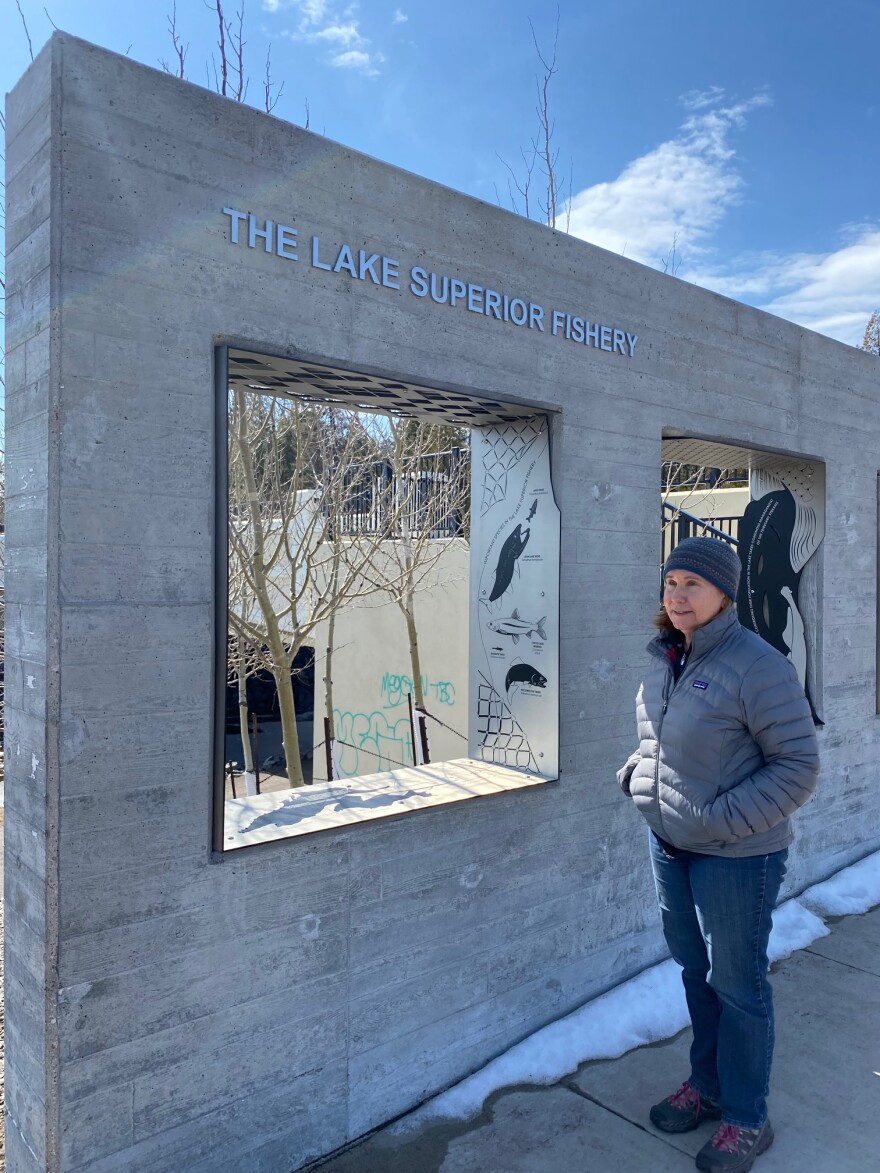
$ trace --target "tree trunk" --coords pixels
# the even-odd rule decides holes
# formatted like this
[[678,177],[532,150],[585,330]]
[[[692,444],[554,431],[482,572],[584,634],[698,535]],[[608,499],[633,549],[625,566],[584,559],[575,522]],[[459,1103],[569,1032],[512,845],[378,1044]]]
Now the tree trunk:
[[[325,711],[328,721],[328,735],[331,741],[335,738],[333,699],[333,656],[335,637],[335,620],[337,608],[335,604],[330,612],[328,623],[328,630],[324,680],[325,686]],[[331,597],[335,602],[338,589],[339,567],[340,556],[338,547],[334,548],[331,588]]]
[[420,668],[420,658],[418,636],[414,614],[414,598],[410,593],[402,607],[406,620],[414,694],[414,705],[419,708],[425,708],[425,701]]
[[278,696],[282,730],[282,738],[288,777],[291,788],[304,785],[294,699],[290,670],[289,665],[286,670],[273,670]]
[[331,615],[328,625],[328,644],[326,650],[326,658],[325,662],[326,668],[324,680],[325,686],[325,710],[328,723],[329,736],[331,740],[335,737],[333,699],[332,666],[334,630],[334,615]]
[[236,665],[238,681],[238,699],[240,730],[243,753],[243,777],[246,796],[255,796],[257,792],[256,778],[248,721],[248,708],[246,690],[246,684],[247,672],[242,639],[239,635],[237,642],[237,660]]
[[281,635],[277,616],[271,602],[264,558],[265,547],[263,525],[251,452],[249,448],[245,419],[244,392],[235,391],[239,416],[238,437],[239,453],[246,482],[254,543],[252,562],[253,588],[266,625],[271,662],[270,667],[276,684],[282,727],[282,738],[289,782],[291,787],[304,785],[299,748],[299,743],[290,668],[295,647],[290,656]]

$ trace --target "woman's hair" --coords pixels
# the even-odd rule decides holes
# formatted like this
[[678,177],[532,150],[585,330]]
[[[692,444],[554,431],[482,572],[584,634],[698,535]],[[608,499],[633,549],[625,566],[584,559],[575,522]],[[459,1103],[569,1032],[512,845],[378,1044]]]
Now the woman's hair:
[[677,630],[674,626],[666,611],[665,607],[661,605],[659,610],[652,619],[652,624],[663,633],[673,633]]

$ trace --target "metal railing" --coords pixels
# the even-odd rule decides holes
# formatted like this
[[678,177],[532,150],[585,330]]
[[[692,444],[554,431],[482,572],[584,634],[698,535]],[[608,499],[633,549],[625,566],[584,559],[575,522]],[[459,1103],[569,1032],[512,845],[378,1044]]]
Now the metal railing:
[[402,536],[404,529],[434,538],[463,536],[466,532],[470,469],[468,450],[454,448],[445,452],[427,454],[406,462],[404,470],[395,477],[393,466],[388,460],[379,460],[352,468],[346,475],[344,508],[341,514],[338,531],[341,535],[386,534],[391,539]]
[[711,519],[702,519],[695,515],[663,501],[661,512],[662,538],[662,562],[665,562],[672,550],[679,542],[688,537],[705,535],[719,538],[734,546],[738,545],[739,516],[716,517]]

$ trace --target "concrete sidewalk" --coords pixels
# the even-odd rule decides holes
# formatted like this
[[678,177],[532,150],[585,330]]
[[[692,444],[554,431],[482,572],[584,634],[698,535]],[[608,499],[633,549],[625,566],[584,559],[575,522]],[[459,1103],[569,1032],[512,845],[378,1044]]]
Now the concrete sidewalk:
[[[688,1072],[689,1029],[665,1043],[640,1048],[616,1060],[586,1063],[577,1073],[548,1088],[514,1088],[491,1097],[480,1117],[469,1122],[433,1124],[401,1138],[382,1129],[354,1148],[320,1165],[321,1173],[629,1173],[636,1170],[676,1173],[694,1169],[693,1156],[711,1134],[711,1123],[681,1138],[658,1133],[648,1122],[649,1105],[677,1087]],[[773,967],[777,1018],[777,1045],[770,1106],[776,1134],[775,1145],[755,1163],[758,1173],[860,1173],[880,1167],[880,967],[880,910],[879,906],[864,916],[848,917],[831,926],[831,934]]]

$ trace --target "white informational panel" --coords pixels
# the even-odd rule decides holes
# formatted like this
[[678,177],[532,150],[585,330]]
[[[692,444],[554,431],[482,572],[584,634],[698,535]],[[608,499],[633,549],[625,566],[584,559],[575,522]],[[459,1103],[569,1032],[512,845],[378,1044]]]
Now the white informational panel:
[[548,421],[543,415],[504,424],[472,429],[471,559],[469,756],[548,778],[558,777],[559,747],[559,585],[560,519],[551,484]]

